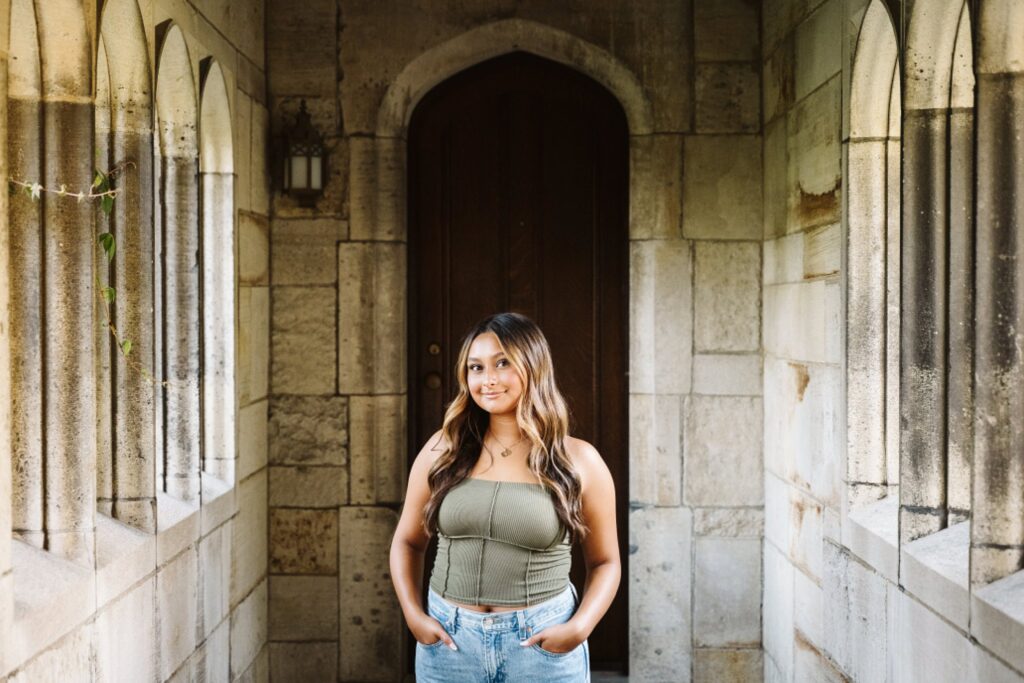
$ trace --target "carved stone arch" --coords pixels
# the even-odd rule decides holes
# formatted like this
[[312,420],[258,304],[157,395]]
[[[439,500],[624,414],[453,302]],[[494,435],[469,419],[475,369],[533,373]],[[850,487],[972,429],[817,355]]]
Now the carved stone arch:
[[115,130],[144,132],[152,130],[152,89],[148,47],[141,13],[136,0],[108,0],[103,7],[100,25],[100,38],[105,56],[110,88],[109,98],[112,115],[112,126]]
[[955,61],[956,47],[963,19],[970,21],[969,3],[964,0],[919,0],[912,5],[908,26],[905,56],[906,97],[904,106],[908,109],[929,109],[946,108],[950,106],[951,86]]
[[196,158],[198,154],[198,108],[196,96],[197,89],[187,44],[180,28],[175,24],[166,25],[158,50],[156,86],[157,135],[161,155],[165,157],[187,157]]
[[230,104],[225,78],[220,64],[214,60],[210,60],[202,78],[200,137],[201,141],[200,150],[201,171],[205,173],[233,173],[233,146]]

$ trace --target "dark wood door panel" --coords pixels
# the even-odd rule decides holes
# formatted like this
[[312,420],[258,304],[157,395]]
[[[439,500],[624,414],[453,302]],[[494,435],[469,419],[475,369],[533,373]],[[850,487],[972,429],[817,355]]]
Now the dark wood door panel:
[[[409,379],[410,453],[414,453],[439,426],[456,387],[452,368],[463,333],[482,316],[509,309],[529,315],[540,324],[551,345],[558,383],[570,404],[571,433],[596,445],[617,481],[620,546],[624,572],[620,591],[611,609],[590,638],[593,669],[625,670],[628,659],[627,550],[628,442],[627,403],[628,261],[628,134],[623,110],[606,90],[581,74],[538,57],[519,53],[494,59],[453,77],[428,94],[416,109],[409,132]],[[585,572],[581,551],[575,548],[571,580],[582,588]],[[425,567],[428,572],[435,552],[431,546]]]

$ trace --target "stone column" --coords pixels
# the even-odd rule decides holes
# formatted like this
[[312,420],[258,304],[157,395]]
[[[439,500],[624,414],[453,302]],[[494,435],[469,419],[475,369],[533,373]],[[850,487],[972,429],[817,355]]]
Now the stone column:
[[[43,547],[43,469],[41,315],[41,277],[42,245],[40,204],[20,192],[10,199],[9,212],[2,215],[18,228],[16,239],[10,240],[8,273],[11,282],[16,284],[17,295],[11,299],[9,313],[10,343],[17,352],[11,359],[11,385],[10,390],[12,467],[4,470],[11,473],[12,530],[18,538],[37,547]],[[17,68],[10,74],[7,95],[7,160],[10,177],[33,183],[41,178],[41,141],[40,72],[37,34],[32,6],[30,0],[14,0],[12,7],[12,20],[15,26],[12,54],[16,57]]]
[[903,217],[901,276],[900,413],[902,426],[900,444],[900,536],[903,543],[944,528],[946,521],[946,469],[945,462],[946,432],[948,267],[949,259],[947,240],[949,221],[948,167],[948,112],[944,109],[907,109],[904,116]]
[[165,480],[168,493],[184,500],[197,501],[200,493],[200,358],[199,201],[197,160],[194,154],[190,156],[165,156],[162,161],[164,280],[162,327],[164,331],[164,375],[169,383],[165,390]]
[[[43,289],[43,408],[46,548],[69,559],[91,566],[95,558],[96,459],[95,340],[93,257],[95,252],[94,206],[47,193],[42,202],[44,224],[42,253]],[[93,173],[93,116],[90,43],[85,31],[86,22],[82,5],[74,0],[48,0],[34,5],[39,26],[43,89],[43,184],[48,187],[89,188]]]
[[971,554],[970,559],[972,585],[983,585],[1024,568],[1024,365],[1020,337],[1024,322],[1024,276],[1020,271],[1024,258],[1024,204],[1021,200],[1021,169],[1024,161],[1024,73],[1021,68],[1022,49],[1015,33],[1024,18],[1024,10],[1015,3],[988,2],[982,4],[977,70],[976,149],[977,235],[976,240],[975,425]]
[[234,187],[235,175],[230,172],[204,172],[202,174],[203,196],[202,248],[203,252],[203,470],[225,481],[234,482],[236,400],[235,393],[235,304]]

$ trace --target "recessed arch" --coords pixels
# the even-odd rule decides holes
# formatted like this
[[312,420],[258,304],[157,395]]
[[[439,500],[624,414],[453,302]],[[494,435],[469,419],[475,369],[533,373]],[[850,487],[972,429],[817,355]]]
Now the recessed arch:
[[889,135],[893,119],[898,124],[899,116],[891,117],[890,104],[894,95],[898,98],[899,78],[897,58],[897,40],[892,20],[882,0],[873,0],[864,16],[858,36],[852,71],[850,102],[850,138],[882,138]]
[[204,78],[201,99],[201,136],[200,163],[201,171],[205,173],[233,173],[233,147],[230,106],[224,74],[218,62],[212,61]]
[[189,51],[183,34],[177,25],[171,25],[165,33],[159,52],[157,64],[156,104],[157,114],[157,134],[161,155],[165,157],[195,157],[198,151],[196,86]]
[[914,2],[908,27],[905,57],[906,63],[906,96],[905,105],[907,109],[933,109],[949,107],[955,48],[962,16],[969,11],[965,0],[930,0],[923,2]]
[[32,0],[12,0],[10,10],[10,33],[9,37],[10,51],[8,62],[8,97],[19,99],[39,99],[42,91],[39,37]]
[[[152,94],[148,46],[141,14],[136,0],[108,0],[103,7],[100,28],[100,39],[105,56],[107,75],[109,79],[109,101],[111,110],[112,126],[116,130],[148,131],[152,129]],[[99,80],[99,59],[96,66]]]

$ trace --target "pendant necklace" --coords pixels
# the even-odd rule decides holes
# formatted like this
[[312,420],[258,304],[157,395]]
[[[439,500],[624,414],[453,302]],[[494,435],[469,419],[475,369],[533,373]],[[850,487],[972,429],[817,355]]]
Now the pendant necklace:
[[506,458],[512,453],[512,449],[519,445],[525,438],[525,435],[520,438],[517,442],[510,447],[506,447],[492,432],[491,436],[501,445],[503,449],[500,453],[502,457]]

